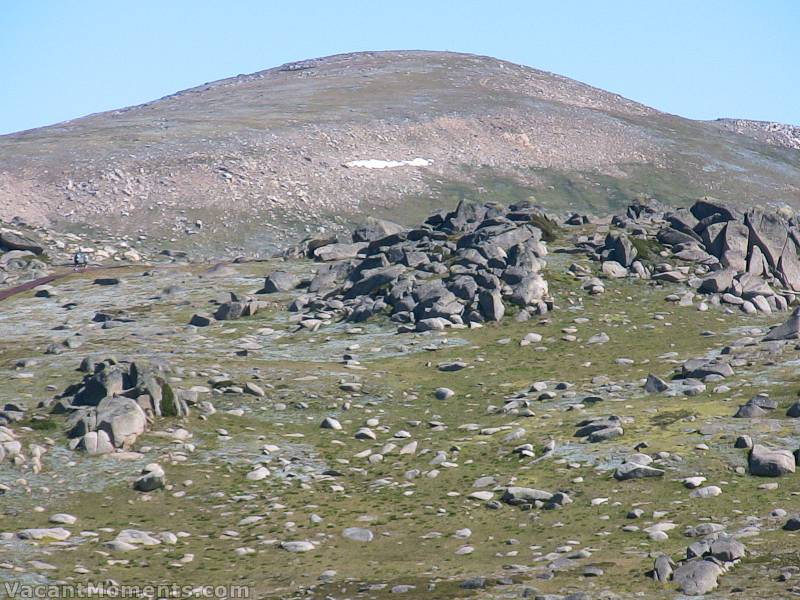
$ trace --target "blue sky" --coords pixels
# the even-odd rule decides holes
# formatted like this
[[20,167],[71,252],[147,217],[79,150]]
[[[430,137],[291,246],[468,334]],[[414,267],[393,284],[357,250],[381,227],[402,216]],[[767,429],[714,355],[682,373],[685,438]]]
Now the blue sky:
[[669,0],[559,0],[543,1],[403,0],[384,1],[286,0],[280,1],[208,0],[2,0],[0,14],[0,133],[7,133],[151,100],[204,82],[267,68],[289,61],[357,50],[406,49],[452,50],[489,55],[559,73],[675,114],[701,119],[728,116],[800,123],[800,2],[792,0]]

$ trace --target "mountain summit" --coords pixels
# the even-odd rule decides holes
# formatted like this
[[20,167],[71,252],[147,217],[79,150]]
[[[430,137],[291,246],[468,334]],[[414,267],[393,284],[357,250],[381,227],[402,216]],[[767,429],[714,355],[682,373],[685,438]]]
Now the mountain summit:
[[666,114],[616,95],[554,74],[482,56],[444,52],[400,51],[352,53],[299,62],[198,86],[149,103],[0,137],[0,217],[78,229],[87,225],[121,236],[141,236],[199,247],[214,242],[250,249],[281,245],[304,230],[341,225],[365,213],[378,212],[404,222],[461,197],[515,201],[533,196],[548,209],[608,212],[644,195],[683,205],[704,194],[744,205],[775,202],[800,205],[800,152],[790,143],[796,130],[743,121],[696,121]]

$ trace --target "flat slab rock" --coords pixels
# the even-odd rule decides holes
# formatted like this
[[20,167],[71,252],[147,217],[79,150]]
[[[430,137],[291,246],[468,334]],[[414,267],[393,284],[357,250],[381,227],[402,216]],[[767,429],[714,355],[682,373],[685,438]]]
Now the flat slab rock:
[[718,375],[722,377],[729,377],[734,375],[734,371],[728,363],[715,360],[695,359],[690,359],[683,364],[682,369],[682,375],[686,378],[702,379],[707,376],[712,375]]
[[614,475],[615,479],[622,481],[627,480],[654,477],[660,477],[664,475],[665,471],[657,468],[632,462],[628,462],[621,465],[615,470]]

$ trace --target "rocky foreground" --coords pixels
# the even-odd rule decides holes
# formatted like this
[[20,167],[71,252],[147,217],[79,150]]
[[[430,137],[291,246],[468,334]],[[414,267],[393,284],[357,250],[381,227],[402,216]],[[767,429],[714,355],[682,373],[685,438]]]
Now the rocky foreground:
[[[800,329],[797,229],[793,216],[754,208],[742,213],[707,198],[684,210],[646,202],[608,221],[577,215],[555,220],[531,202],[509,206],[463,203],[411,229],[372,219],[346,238],[312,237],[267,264],[241,261],[202,268],[164,255],[105,274],[76,273],[1,301],[0,312],[0,375],[3,379],[0,436],[0,581],[66,583],[95,581],[245,585],[262,598],[677,598],[787,598],[800,594],[800,513],[797,506],[800,415],[796,370]],[[16,227],[17,239],[3,232],[4,255],[29,263],[49,248],[12,248],[43,233]]]

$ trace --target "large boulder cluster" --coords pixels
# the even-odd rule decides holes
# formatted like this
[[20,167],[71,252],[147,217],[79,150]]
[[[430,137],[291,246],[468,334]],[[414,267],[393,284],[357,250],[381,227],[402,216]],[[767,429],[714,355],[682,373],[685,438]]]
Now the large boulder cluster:
[[671,581],[687,596],[701,596],[715,589],[718,585],[718,578],[731,569],[747,555],[747,549],[738,539],[723,532],[720,526],[710,523],[691,528],[685,532],[687,536],[699,538],[687,547],[685,559],[677,565],[666,555],[662,554],[656,557],[651,575],[656,581],[665,582]]
[[79,369],[86,373],[81,382],[70,386],[57,398],[51,409],[55,414],[68,414],[67,436],[71,439],[70,447],[85,451],[90,454],[102,454],[112,452],[117,448],[128,449],[157,417],[175,417],[188,415],[189,406],[194,400],[192,393],[172,388],[165,378],[170,369],[164,364],[133,361],[124,363],[111,357],[96,363],[84,358]]
[[[462,201],[454,211],[435,213],[418,228],[407,230],[382,222],[374,222],[355,230],[352,243],[307,242],[304,252],[326,262],[307,285],[307,293],[294,301],[290,309],[304,314],[300,325],[312,330],[337,318],[359,323],[377,314],[388,314],[402,332],[440,330],[449,327],[462,327],[503,319],[510,305],[517,308],[517,318],[523,320],[552,309],[552,301],[548,295],[548,285],[541,272],[545,265],[546,245],[540,225],[550,223],[537,206],[527,202],[505,207],[494,203],[480,204]],[[267,279],[265,290],[285,290],[293,282],[284,275],[273,274]]]
[[[690,208],[671,209],[655,202],[630,207],[624,217],[618,216],[611,222],[621,230],[612,232],[594,246],[588,245],[596,259],[603,261],[603,272],[610,277],[623,277],[630,274],[665,282],[684,282],[701,292],[712,296],[712,301],[740,307],[743,311],[749,313],[785,310],[800,290],[800,232],[797,221],[778,210],[769,210],[755,207],[742,212],[725,204],[709,199],[696,201]],[[693,265],[671,264],[663,259],[670,257]]]

